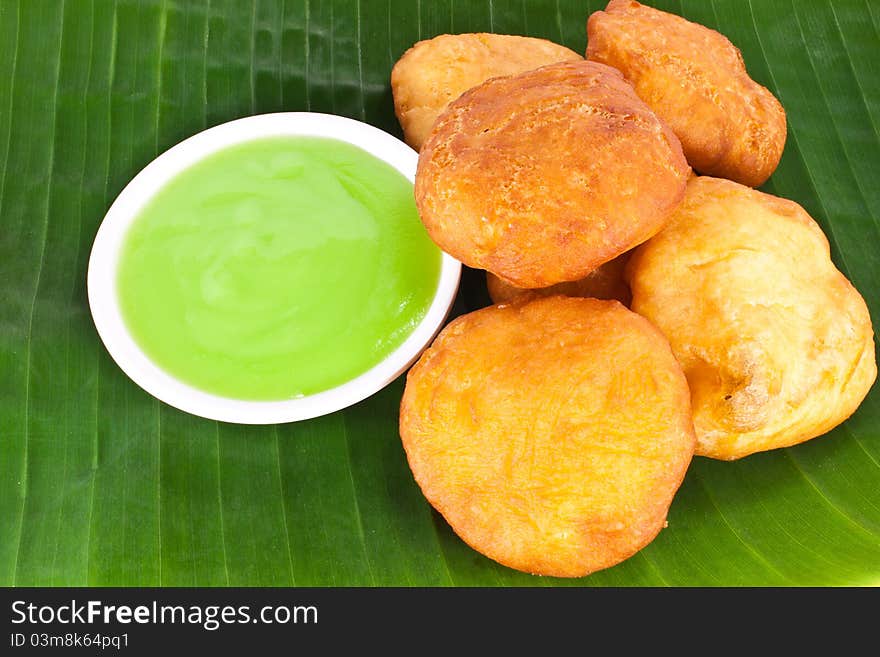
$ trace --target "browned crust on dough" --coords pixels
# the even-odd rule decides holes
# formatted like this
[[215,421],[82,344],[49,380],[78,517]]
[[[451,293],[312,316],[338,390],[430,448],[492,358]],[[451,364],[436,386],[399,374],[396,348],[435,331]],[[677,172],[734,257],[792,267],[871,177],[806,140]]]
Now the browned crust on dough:
[[582,576],[625,560],[650,542],[665,524],[667,510],[690,464],[694,443],[687,384],[664,338],[648,321],[613,301],[558,296],[481,309],[450,322],[408,374],[400,412],[400,434],[412,472],[427,499],[471,547],[504,565],[531,573],[567,577]]
[[631,293],[623,275],[629,256],[628,252],[602,265],[582,279],[576,281],[560,283],[546,288],[529,289],[516,287],[504,281],[490,272],[486,272],[487,291],[494,304],[508,303],[519,299],[558,295],[616,300],[628,307],[631,302]]
[[544,39],[523,36],[486,33],[465,33],[461,34],[445,34],[416,43],[404,53],[391,70],[391,84],[395,113],[404,132],[405,141],[416,150],[420,149],[434,122],[450,102],[467,90],[493,77],[518,74],[553,62],[583,59],[581,55],[563,46]]
[[588,18],[588,59],[617,67],[634,86],[638,94],[678,136],[690,165],[700,173],[729,179],[754,187],[761,185],[776,169],[785,145],[787,128],[785,110],[772,93],[749,76],[740,52],[725,36],[714,30],[631,0],[612,0],[604,11],[595,12]]
[[725,460],[737,459],[757,452],[791,446],[822,435],[848,418],[859,406],[876,379],[874,332],[865,300],[831,261],[828,241],[820,227],[799,204],[726,180],[698,176],[689,183],[687,195],[667,228],[634,251],[625,273],[633,293],[632,309],[646,317],[666,335],[689,380],[697,438],[697,454]]
[[420,215],[432,239],[444,250],[471,267],[485,269],[519,287],[536,288],[579,279],[658,232],[682,198],[689,170],[677,138],[636,95],[617,70],[601,64],[583,61],[553,64],[515,76],[494,78],[464,93],[440,116],[420,154],[415,184],[415,196]]

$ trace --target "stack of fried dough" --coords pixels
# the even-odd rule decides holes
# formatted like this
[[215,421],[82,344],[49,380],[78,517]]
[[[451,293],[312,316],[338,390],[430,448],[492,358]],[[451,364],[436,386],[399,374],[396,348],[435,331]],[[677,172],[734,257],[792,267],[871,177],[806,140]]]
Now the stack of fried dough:
[[876,379],[874,333],[864,299],[832,262],[823,229],[798,204],[756,190],[777,168],[786,139],[786,112],[772,93],[749,77],[739,51],[722,33],[630,0],[614,0],[587,19],[587,57],[542,39],[496,34],[443,35],[414,45],[394,66],[391,78],[395,109],[408,143],[420,151],[414,191],[419,214],[432,240],[467,266],[484,270],[493,304],[450,322],[409,372],[400,410],[400,433],[410,466],[424,495],[468,545],[502,564],[531,573],[567,577],[583,576],[623,561],[651,542],[666,524],[667,513],[694,454],[727,461],[823,436],[855,411]]

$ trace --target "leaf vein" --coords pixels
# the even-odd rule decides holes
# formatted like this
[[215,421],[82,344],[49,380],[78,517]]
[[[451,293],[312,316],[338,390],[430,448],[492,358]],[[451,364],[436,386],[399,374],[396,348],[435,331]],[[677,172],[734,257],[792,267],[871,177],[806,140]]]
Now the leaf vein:
[[[804,164],[804,169],[807,175],[807,180],[825,218],[831,218],[819,192],[811,170],[806,164],[798,136],[796,131],[790,128],[789,133],[794,141],[794,145],[797,151],[799,157]],[[757,39],[758,44],[763,58],[767,66],[767,70],[774,87],[779,91],[779,87],[769,63],[760,33],[757,26],[752,0],[748,0],[748,4],[752,27]],[[833,224],[830,220],[826,222],[828,229],[829,239],[834,245],[836,252],[841,254],[844,267],[848,269],[845,257],[841,249],[835,232],[833,228]]]
[[53,86],[52,107],[52,131],[48,138],[49,148],[47,167],[48,174],[45,209],[41,231],[39,260],[34,287],[34,293],[31,299],[26,339],[25,393],[24,404],[24,442],[23,471],[21,483],[21,491],[22,499],[19,516],[19,528],[18,541],[12,573],[13,573],[12,586],[16,585],[19,558],[22,548],[23,528],[25,509],[27,501],[29,479],[30,437],[30,403],[32,343],[33,323],[37,300],[41,287],[51,210],[51,191],[54,181],[57,118],[58,80],[60,73],[61,54],[64,35],[64,27],[63,16],[66,0],[62,0],[59,13],[61,17],[61,25],[55,65],[55,78]]
[[13,49],[13,56],[11,64],[9,101],[7,111],[8,120],[5,151],[3,159],[3,166],[0,170],[0,205],[0,217],[2,217],[2,209],[5,196],[6,186],[6,173],[8,169],[8,164],[12,132],[13,120],[13,100],[15,96],[15,81],[19,56],[20,40],[19,36],[21,23],[21,3],[16,3],[16,19],[15,42]]
[[282,520],[285,537],[285,542],[290,572],[290,578],[291,586],[296,586],[292,554],[291,547],[290,534],[287,521],[287,508],[286,497],[283,486],[279,442],[279,437],[277,425],[273,426],[274,439],[275,457],[278,478],[279,492],[282,510]]
[[230,583],[226,546],[226,540],[221,479],[221,447],[219,427],[219,422],[215,422],[216,449],[217,459],[216,457],[217,478],[217,493],[220,529],[220,541],[222,552],[224,573],[227,587]]
[[846,60],[860,93],[860,98],[868,116],[873,131],[876,138],[880,138],[880,133],[875,122],[873,113],[871,112],[865,97],[865,90],[852,62],[853,59],[848,46],[847,41],[836,12],[833,3],[828,4],[834,20],[835,27],[840,37],[846,56]]
[[367,549],[363,521],[357,494],[357,489],[355,484],[352,466],[352,458],[350,433],[348,429],[348,420],[343,412],[342,430],[345,439],[346,453],[345,461],[350,483],[355,514],[357,522],[357,531],[372,585],[376,586],[377,582]]
[[746,541],[742,537],[728,520],[721,507],[716,501],[713,496],[710,488],[699,473],[694,473],[694,478],[700,485],[706,494],[706,497],[712,505],[724,525],[737,540],[757,561],[776,574],[785,582],[790,580],[780,571],[765,557],[756,549]]

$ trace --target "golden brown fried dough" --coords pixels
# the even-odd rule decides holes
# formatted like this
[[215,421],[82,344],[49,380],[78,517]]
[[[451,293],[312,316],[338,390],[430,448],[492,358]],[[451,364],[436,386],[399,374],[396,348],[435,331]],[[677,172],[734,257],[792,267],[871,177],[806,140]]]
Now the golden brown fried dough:
[[540,38],[484,33],[469,34],[444,34],[429,40],[420,41],[403,54],[392,69],[391,82],[396,115],[403,129],[406,142],[416,150],[420,149],[436,119],[449,103],[467,90],[493,77],[517,74],[554,62],[583,59],[579,54],[561,45]]
[[633,292],[632,309],[648,318],[667,336],[690,384],[698,442],[696,453],[720,459],[736,459],[756,452],[793,445],[827,432],[854,413],[877,376],[871,320],[863,298],[831,261],[828,241],[820,228],[798,204],[725,180],[698,176],[690,182],[685,199],[667,228],[634,251],[626,272]]
[[478,310],[450,322],[409,373],[401,405],[400,432],[411,469],[424,494],[463,540],[480,552],[504,565],[531,573],[568,577],[582,576],[625,560],[650,542],[664,525],[668,508],[692,458],[694,439],[686,381],[665,339],[648,321],[613,301],[556,296]]
[[651,8],[630,0],[612,0],[604,12],[595,12],[588,20],[588,59],[617,67],[634,86],[638,94],[679,137],[689,164],[700,173],[731,179],[751,186],[761,185],[777,167],[786,141],[786,116],[781,105],[771,92],[751,79],[747,72],[739,50],[722,34],[678,16]]
[[506,303],[522,298],[559,295],[619,300],[624,306],[630,306],[631,294],[628,286],[623,277],[624,269],[629,256],[628,252],[602,265],[582,279],[576,281],[561,283],[546,288],[530,289],[520,288],[509,284],[490,272],[486,272],[487,288],[490,297],[495,304]]
[[553,64],[518,75],[492,79],[464,93],[439,117],[421,151],[415,181],[415,196],[420,215],[432,239],[447,252],[471,267],[486,269],[518,287],[537,288],[578,279],[657,233],[681,199],[690,170],[675,136],[636,95],[617,70],[598,63],[582,61]]

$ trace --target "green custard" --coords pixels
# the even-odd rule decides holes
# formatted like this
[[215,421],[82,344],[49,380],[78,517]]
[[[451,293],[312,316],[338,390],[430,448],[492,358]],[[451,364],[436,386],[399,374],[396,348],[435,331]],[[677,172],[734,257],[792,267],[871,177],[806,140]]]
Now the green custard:
[[118,265],[118,295],[125,324],[143,351],[168,374],[203,391],[241,400],[284,400],[327,390],[366,372],[401,344],[426,314],[438,285],[442,254],[426,234],[415,208],[412,184],[394,168],[359,148],[334,139],[305,137],[275,137],[254,140],[218,151],[177,175],[148,202],[126,234]]

